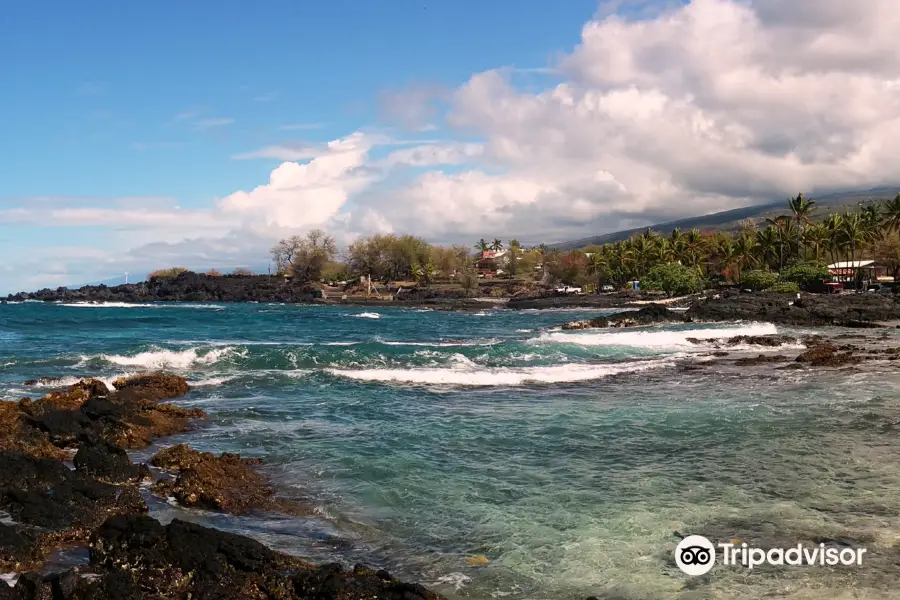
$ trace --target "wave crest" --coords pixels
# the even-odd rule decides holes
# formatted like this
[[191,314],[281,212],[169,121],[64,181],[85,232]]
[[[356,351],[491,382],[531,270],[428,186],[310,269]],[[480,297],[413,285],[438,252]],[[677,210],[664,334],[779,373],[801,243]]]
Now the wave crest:
[[642,371],[670,366],[673,362],[671,358],[611,364],[572,364],[510,368],[494,368],[482,367],[462,357],[453,361],[454,367],[449,368],[395,369],[364,369],[360,370],[326,369],[327,372],[335,376],[361,381],[372,382],[429,385],[467,386],[472,387],[517,386],[529,384],[568,383],[595,380],[618,374]]
[[658,349],[674,349],[697,348],[688,338],[711,340],[747,335],[757,336],[778,334],[775,324],[767,323],[755,323],[733,328],[711,328],[670,331],[657,330],[653,331],[643,330],[624,331],[620,330],[606,330],[602,333],[582,333],[548,332],[528,341],[534,343],[561,343],[585,346],[613,346]]

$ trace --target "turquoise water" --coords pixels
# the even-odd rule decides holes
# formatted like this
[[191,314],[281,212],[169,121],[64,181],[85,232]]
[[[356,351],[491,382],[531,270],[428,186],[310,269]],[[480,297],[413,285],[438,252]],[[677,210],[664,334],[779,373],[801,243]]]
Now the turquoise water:
[[[866,371],[781,371],[717,365],[684,373],[683,364],[706,358],[710,348],[689,343],[685,338],[792,332],[764,323],[672,326],[596,332],[564,332],[553,329],[564,321],[596,316],[599,311],[549,311],[450,313],[410,309],[241,305],[0,305],[0,396],[10,400],[42,392],[22,385],[27,378],[58,377],[57,386],[81,376],[113,377],[156,367],[184,374],[195,386],[181,404],[203,408],[211,417],[200,430],[162,443],[185,441],[201,449],[264,457],[266,470],[287,494],[309,503],[310,517],[237,517],[186,511],[160,499],[151,511],[163,520],[177,516],[252,535],[280,549],[322,560],[376,564],[437,589],[451,597],[524,599],[615,598],[881,598],[898,582],[896,542],[900,512],[897,425],[900,421],[900,380],[890,363],[866,365]],[[869,547],[870,562],[856,569],[794,568],[748,572],[719,565],[706,577],[690,581],[672,562],[676,530],[785,546],[820,537],[845,538]],[[468,557],[485,555],[487,565],[471,566]]]

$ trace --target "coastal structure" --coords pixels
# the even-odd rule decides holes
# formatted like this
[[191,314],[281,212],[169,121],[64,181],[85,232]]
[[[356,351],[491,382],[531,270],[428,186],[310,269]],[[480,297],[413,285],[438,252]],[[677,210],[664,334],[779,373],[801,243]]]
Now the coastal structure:
[[868,282],[876,282],[893,281],[893,277],[887,276],[887,267],[878,264],[872,259],[865,260],[843,261],[833,263],[828,265],[829,274],[832,282],[839,283],[846,283],[860,280]]
[[477,260],[475,266],[479,274],[488,277],[496,275],[501,272],[506,260],[507,250],[484,250]]

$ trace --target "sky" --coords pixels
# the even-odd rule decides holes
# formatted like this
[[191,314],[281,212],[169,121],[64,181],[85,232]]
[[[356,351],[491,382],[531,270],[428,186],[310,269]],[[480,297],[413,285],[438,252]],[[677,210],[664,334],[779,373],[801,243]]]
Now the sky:
[[707,0],[676,1],[514,0],[270,1],[254,4],[239,0],[126,3],[110,0],[10,2],[0,23],[0,237],[0,293],[97,282],[120,283],[126,271],[134,281],[151,269],[176,265],[198,270],[246,267],[265,272],[274,240],[316,228],[326,229],[342,245],[375,233],[413,233],[435,243],[473,243],[483,237],[550,243],[775,200],[793,195],[900,183],[900,55],[895,48],[900,19],[894,0]]

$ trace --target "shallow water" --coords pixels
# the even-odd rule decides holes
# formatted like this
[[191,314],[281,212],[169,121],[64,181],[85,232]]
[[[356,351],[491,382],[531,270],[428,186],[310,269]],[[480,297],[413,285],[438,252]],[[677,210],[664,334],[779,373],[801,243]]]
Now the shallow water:
[[[686,339],[791,332],[765,323],[666,326],[630,330],[566,332],[553,329],[562,322],[604,314],[600,311],[546,311],[455,313],[393,308],[366,309],[269,305],[0,305],[0,396],[10,400],[41,392],[21,385],[25,379],[54,376],[62,386],[81,376],[113,377],[155,367],[183,373],[195,387],[180,403],[203,408],[212,419],[200,430],[162,443],[186,441],[201,449],[264,457],[268,473],[290,494],[307,500],[316,512],[309,518],[235,517],[188,511],[158,499],[152,513],[164,520],[177,516],[252,535],[281,549],[320,560],[373,563],[455,597],[527,599],[610,598],[888,598],[900,574],[894,549],[900,507],[897,428],[900,421],[900,379],[888,363],[866,365],[866,371],[775,371],[771,366],[749,369],[719,366],[685,374],[678,367],[710,350]],[[720,565],[705,577],[690,580],[673,565],[674,530],[786,547],[822,537],[848,539],[870,549],[863,567],[787,567],[747,571]],[[486,555],[488,565],[469,566],[468,557]]]

